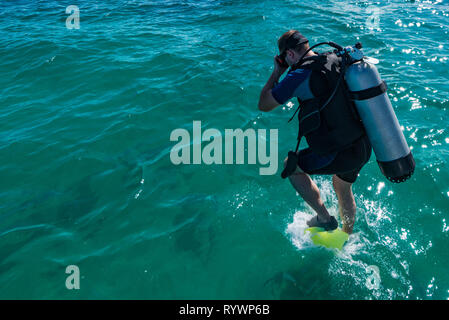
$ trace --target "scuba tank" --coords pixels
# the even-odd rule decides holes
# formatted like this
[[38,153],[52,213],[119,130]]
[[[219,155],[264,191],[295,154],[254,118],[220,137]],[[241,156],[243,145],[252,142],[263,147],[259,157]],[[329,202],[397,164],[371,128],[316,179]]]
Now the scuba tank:
[[402,131],[388,96],[386,92],[387,88],[385,82],[381,80],[379,73],[375,65],[369,62],[364,59],[361,44],[357,43],[354,47],[345,48],[346,53],[351,57],[350,64],[345,73],[345,81],[348,87],[350,96],[356,107],[376,156],[377,161],[381,171],[388,180],[397,183],[402,182],[410,178],[414,171],[415,167],[415,161]]
[[[318,46],[326,44],[336,49],[332,53],[341,58],[340,75],[332,93],[324,104],[316,107],[316,111],[319,115],[330,103],[338,91],[340,85],[347,87],[346,91],[362,122],[375,154],[381,171],[388,180],[397,183],[407,180],[414,173],[415,162],[398,122],[390,101],[386,92],[387,88],[385,82],[381,80],[380,76],[374,64],[370,63],[361,50],[362,46],[359,42],[353,47],[344,48],[333,42],[323,42],[310,47],[299,60],[297,66],[304,63],[307,52]],[[304,135],[300,126],[297,144],[295,152],[290,151],[288,156],[287,165],[281,175],[284,179],[296,170],[297,162],[297,153],[300,141]],[[341,84],[343,78],[346,85]],[[312,131],[317,129],[311,127]]]

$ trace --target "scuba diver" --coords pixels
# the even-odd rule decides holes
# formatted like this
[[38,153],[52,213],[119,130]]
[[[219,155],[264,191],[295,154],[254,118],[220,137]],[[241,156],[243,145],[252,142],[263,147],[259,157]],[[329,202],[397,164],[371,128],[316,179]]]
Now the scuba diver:
[[[290,151],[284,163],[282,178],[288,177],[292,185],[317,215],[307,222],[309,227],[321,227],[328,231],[336,229],[338,225],[337,219],[329,214],[320,196],[320,190],[309,175],[332,175],[333,187],[337,196],[343,231],[351,235],[355,223],[356,205],[351,185],[356,181],[360,171],[369,160],[374,148],[381,172],[392,182],[401,182],[410,177],[413,172],[415,164],[386,93],[386,83],[381,81],[376,67],[364,61],[360,42],[353,47],[344,48],[332,42],[321,43],[310,47],[308,39],[296,30],[288,30],[278,40],[278,47],[280,54],[274,58],[274,70],[261,92],[258,105],[259,110],[269,112],[294,97],[298,98],[299,106],[289,121],[293,119],[298,110],[299,129],[295,151]],[[319,54],[311,50],[322,43],[337,48],[332,52]],[[306,137],[308,148],[297,151],[302,137]],[[289,66],[289,71],[282,81],[278,82]]]

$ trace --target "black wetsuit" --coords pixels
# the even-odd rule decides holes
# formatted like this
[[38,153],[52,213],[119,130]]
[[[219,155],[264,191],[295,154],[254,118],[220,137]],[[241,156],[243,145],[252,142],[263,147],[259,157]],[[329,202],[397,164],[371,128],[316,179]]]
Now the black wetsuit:
[[366,134],[356,141],[348,148],[332,154],[326,155],[317,155],[310,148],[304,149],[299,151],[299,156],[298,165],[305,173],[312,174],[335,174],[344,181],[351,183],[355,182],[362,167],[369,161],[372,151],[371,145]]
[[[372,151],[371,145],[366,135],[363,136],[354,141],[350,146],[337,152],[332,152],[325,154],[317,154],[310,148],[299,150],[298,165],[305,173],[312,174],[335,174],[343,180],[350,183],[355,182],[360,171],[370,158]],[[296,69],[288,73],[285,78],[274,87],[272,91],[272,95],[278,103],[283,104],[294,97],[312,97],[309,83],[311,74],[311,70],[305,69]]]

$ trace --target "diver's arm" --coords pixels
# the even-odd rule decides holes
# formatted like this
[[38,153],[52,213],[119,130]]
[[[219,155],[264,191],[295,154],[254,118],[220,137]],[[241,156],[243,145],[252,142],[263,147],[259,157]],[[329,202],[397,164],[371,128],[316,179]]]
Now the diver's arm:
[[280,77],[280,74],[274,70],[261,92],[258,105],[259,110],[266,112],[270,111],[277,107],[279,105],[280,105],[274,98],[271,92],[272,89],[278,81]]
[[258,105],[259,110],[266,112],[270,111],[280,105],[280,104],[273,96],[271,91],[274,87],[278,81],[280,77],[287,69],[280,66],[276,59],[274,59],[274,69],[271,75],[261,92]]

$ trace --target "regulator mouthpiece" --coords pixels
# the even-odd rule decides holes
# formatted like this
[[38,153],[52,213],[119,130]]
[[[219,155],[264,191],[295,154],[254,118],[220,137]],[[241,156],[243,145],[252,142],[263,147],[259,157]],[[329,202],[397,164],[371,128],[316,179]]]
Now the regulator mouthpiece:
[[289,66],[287,62],[284,60],[286,59],[284,59],[278,55],[275,58],[279,65],[284,68],[288,68]]

